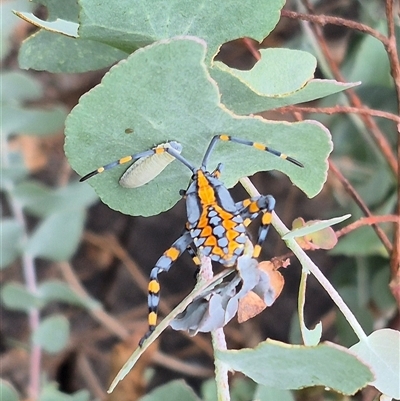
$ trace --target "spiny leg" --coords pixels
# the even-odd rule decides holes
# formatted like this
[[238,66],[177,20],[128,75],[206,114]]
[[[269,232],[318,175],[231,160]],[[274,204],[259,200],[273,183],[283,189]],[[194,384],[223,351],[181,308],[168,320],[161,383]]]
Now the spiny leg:
[[274,209],[276,203],[274,198],[270,195],[262,195],[254,197],[236,203],[237,209],[244,221],[245,226],[247,226],[261,213],[263,213],[259,230],[257,242],[254,248],[253,257],[257,258],[260,254],[262,245],[266,238],[268,233],[272,218],[272,213]]
[[203,158],[202,166],[206,167],[209,158],[216,145],[217,141],[221,140],[226,142],[229,141],[244,145],[251,146],[255,148],[275,155],[296,165],[300,167],[305,167],[302,163],[291,157],[277,150],[271,148],[263,144],[246,140],[228,135],[224,134],[215,135],[210,142],[210,143]]
[[185,231],[183,235],[175,241],[171,247],[167,250],[164,253],[157,261],[155,267],[151,270],[148,288],[148,306],[149,310],[148,319],[149,328],[146,334],[141,339],[138,346],[142,346],[143,342],[150,336],[155,329],[157,321],[157,313],[160,297],[160,287],[158,279],[158,274],[162,272],[167,272],[173,264],[186,249],[192,241],[192,237],[188,231]]

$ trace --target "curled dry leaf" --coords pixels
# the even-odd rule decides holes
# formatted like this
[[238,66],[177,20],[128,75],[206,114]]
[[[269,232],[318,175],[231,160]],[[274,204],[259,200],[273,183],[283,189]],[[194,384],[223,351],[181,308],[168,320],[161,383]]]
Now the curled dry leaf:
[[260,264],[254,259],[248,256],[243,256],[238,260],[237,271],[230,281],[225,281],[210,290],[206,291],[193,301],[184,312],[177,316],[170,324],[173,329],[178,330],[187,330],[189,334],[194,335],[198,332],[207,332],[215,330],[224,326],[238,313],[239,322],[245,321],[261,312],[266,307],[272,305],[275,300],[282,290],[283,284],[283,278],[271,262],[261,262]]

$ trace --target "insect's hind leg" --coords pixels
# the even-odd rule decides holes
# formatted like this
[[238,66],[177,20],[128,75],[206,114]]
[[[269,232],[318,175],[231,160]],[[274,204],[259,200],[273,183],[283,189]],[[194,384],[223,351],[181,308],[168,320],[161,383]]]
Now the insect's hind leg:
[[192,238],[189,231],[185,231],[182,236],[177,239],[169,249],[165,251],[163,255],[160,257],[151,271],[148,289],[148,306],[149,310],[148,319],[149,328],[145,335],[141,339],[138,346],[142,346],[143,342],[150,336],[155,329],[157,321],[157,313],[160,297],[160,287],[158,278],[158,274],[162,272],[167,272],[173,264],[186,249],[192,241]]
[[274,197],[270,195],[262,195],[254,197],[236,203],[237,209],[244,221],[245,226],[247,226],[262,213],[261,223],[258,234],[257,242],[254,248],[253,257],[257,258],[260,254],[262,245],[266,239],[270,226],[272,218],[272,213],[276,204]]

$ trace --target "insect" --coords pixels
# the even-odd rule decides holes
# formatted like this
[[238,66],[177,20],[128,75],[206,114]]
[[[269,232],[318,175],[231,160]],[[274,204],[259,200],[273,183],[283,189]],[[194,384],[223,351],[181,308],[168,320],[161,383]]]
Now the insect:
[[266,238],[272,218],[272,212],[275,206],[275,199],[270,195],[262,195],[246,199],[235,203],[229,192],[220,179],[222,167],[221,162],[212,173],[207,170],[208,160],[218,141],[232,142],[253,147],[262,151],[268,152],[303,168],[303,164],[289,156],[262,144],[223,134],[219,134],[212,138],[205,153],[200,168],[196,167],[171,146],[159,146],[143,152],[125,157],[97,169],[83,177],[80,181],[84,181],[89,178],[121,164],[134,160],[164,153],[168,153],[191,170],[192,176],[188,187],[182,194],[186,202],[187,222],[183,233],[159,259],[151,270],[148,288],[148,302],[149,312],[148,319],[149,329],[139,342],[140,347],[155,329],[157,320],[157,312],[160,296],[160,287],[158,276],[161,272],[167,272],[183,252],[188,248],[195,249],[198,254],[208,257],[226,267],[233,266],[244,251],[245,243],[249,239],[246,228],[258,215],[262,215],[257,241],[252,256],[257,259],[261,251],[261,247]]
[[[129,188],[136,188],[145,185],[161,173],[175,158],[169,153],[165,151],[159,154],[157,150],[154,154],[139,159],[129,167],[121,177],[119,182],[122,187]],[[159,144],[155,149],[160,149],[173,148],[176,152],[181,153],[182,149],[182,145],[175,141]]]

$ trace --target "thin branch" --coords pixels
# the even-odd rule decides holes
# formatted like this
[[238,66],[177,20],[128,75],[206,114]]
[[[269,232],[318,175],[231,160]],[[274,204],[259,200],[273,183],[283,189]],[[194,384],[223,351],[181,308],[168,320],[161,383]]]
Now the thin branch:
[[[361,115],[361,118],[364,124],[368,129],[377,146],[384,156],[388,164],[396,175],[398,171],[398,160],[394,155],[390,144],[372,117],[368,115]],[[320,48],[325,58],[328,63],[333,75],[337,81],[344,82],[346,81],[341,72],[337,64],[331,54],[330,50],[324,37],[320,26],[316,24],[311,26]],[[354,90],[351,87],[344,92],[353,107],[359,108],[363,108],[363,103]],[[308,0],[302,0],[308,10],[312,11],[312,7]]]
[[[108,314],[101,308],[90,308],[89,312],[91,316],[105,327],[112,333],[118,337],[122,340],[126,340],[129,336],[129,332],[125,328],[119,321]],[[87,298],[91,298],[90,296],[81,284],[80,281],[73,270],[71,266],[68,262],[60,262],[58,265],[63,276],[66,281],[75,292],[80,296]]]
[[306,14],[296,12],[283,9],[281,12],[281,16],[284,17],[297,20],[302,20],[310,22],[323,26],[328,25],[328,24],[346,27],[360,32],[368,34],[374,37],[383,43],[384,45],[388,43],[388,38],[382,34],[378,31],[366,25],[350,20],[338,17],[322,15],[318,15]]
[[[400,64],[397,49],[394,15],[394,0],[386,0],[386,14],[388,26],[388,34],[389,42],[386,48],[388,54],[392,76],[394,81],[397,98],[397,109],[400,116]],[[397,222],[394,227],[394,246],[390,261],[391,271],[391,277],[390,288],[399,306],[400,306],[400,222]],[[397,177],[397,201],[396,212],[399,217],[400,215],[400,169],[399,167]],[[397,146],[397,157],[400,161],[400,122],[397,126],[398,135]]]
[[[343,186],[346,191],[360,208],[364,215],[370,218],[374,217],[367,205],[365,203],[351,184],[342,174],[333,162],[329,160],[329,166],[330,170],[339,180]],[[372,223],[371,226],[375,231],[382,243],[385,247],[389,254],[392,250],[392,245],[390,241],[383,230],[376,224]]]
[[374,224],[383,223],[394,222],[396,223],[400,221],[400,216],[390,215],[383,216],[374,216],[361,218],[356,221],[337,231],[335,233],[338,239],[339,238],[361,227],[366,225],[370,226]]

